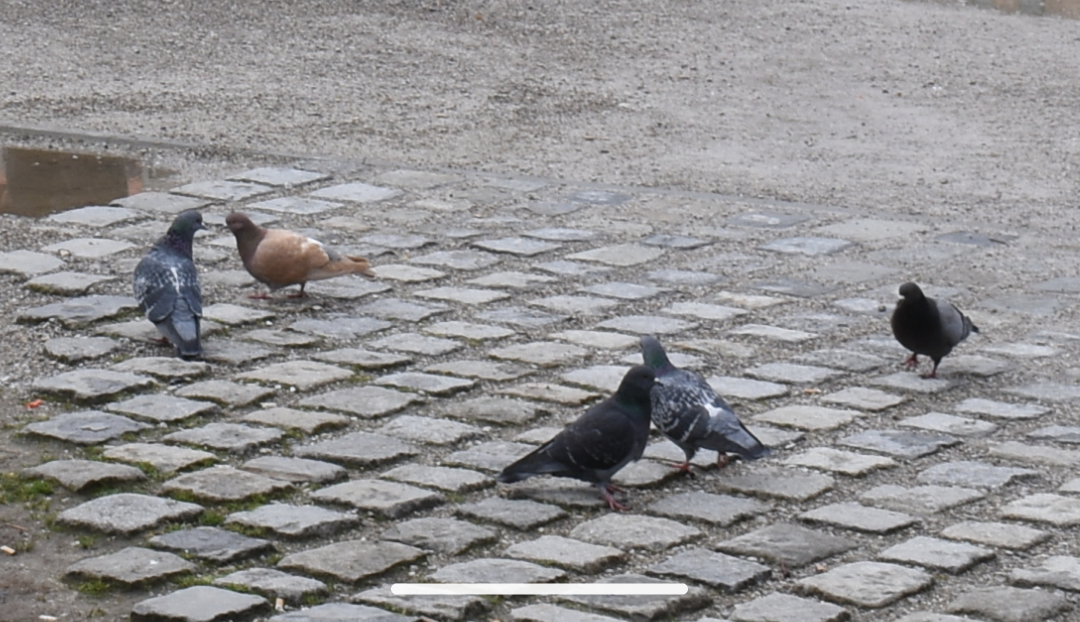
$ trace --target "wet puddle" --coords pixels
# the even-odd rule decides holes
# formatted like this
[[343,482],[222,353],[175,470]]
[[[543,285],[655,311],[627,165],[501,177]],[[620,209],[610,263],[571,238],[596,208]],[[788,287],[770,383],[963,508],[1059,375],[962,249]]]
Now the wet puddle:
[[964,0],[966,5],[994,9],[1008,13],[1019,13],[1029,15],[1050,15],[1076,19],[1080,19],[1080,0]]
[[0,150],[0,213],[39,217],[66,210],[91,205],[106,205],[113,200],[141,192],[145,184],[145,172],[139,161],[129,158],[94,154],[18,148],[11,147]]

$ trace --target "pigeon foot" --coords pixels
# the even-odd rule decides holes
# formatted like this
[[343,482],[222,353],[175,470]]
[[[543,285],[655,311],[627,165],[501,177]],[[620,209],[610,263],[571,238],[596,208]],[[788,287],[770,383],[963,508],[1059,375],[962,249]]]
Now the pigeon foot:
[[733,460],[732,456],[723,452],[718,452],[717,461],[717,468],[722,468],[730,464]]
[[249,299],[260,300],[265,300],[270,298],[269,292],[263,292],[261,293],[257,293],[249,295]]
[[903,364],[905,368],[910,370],[916,368],[918,364],[917,354],[913,353]]
[[627,507],[617,501],[612,494],[612,490],[620,490],[610,485],[608,486],[601,486],[600,491],[604,499],[608,504],[610,509],[618,511],[628,511]]

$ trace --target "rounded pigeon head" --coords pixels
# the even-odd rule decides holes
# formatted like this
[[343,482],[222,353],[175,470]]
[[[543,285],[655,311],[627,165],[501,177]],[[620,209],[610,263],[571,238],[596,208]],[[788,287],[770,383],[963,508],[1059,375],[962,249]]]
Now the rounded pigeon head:
[[253,222],[245,214],[238,212],[231,212],[226,218],[226,224],[230,231],[235,234],[240,231],[246,230],[255,226]]
[[899,294],[906,299],[913,300],[917,300],[925,297],[919,286],[912,282],[908,282],[900,286],[899,290]]
[[172,235],[188,239],[194,236],[197,231],[206,229],[202,214],[195,210],[187,210],[179,214],[174,220],[169,229],[168,233]]
[[650,398],[650,392],[656,381],[655,372],[650,368],[643,365],[639,365],[633,367],[624,375],[617,392],[622,398],[638,401],[648,402]]
[[642,354],[644,364],[656,372],[665,372],[671,369],[672,365],[658,339],[650,335],[642,336],[639,342]]

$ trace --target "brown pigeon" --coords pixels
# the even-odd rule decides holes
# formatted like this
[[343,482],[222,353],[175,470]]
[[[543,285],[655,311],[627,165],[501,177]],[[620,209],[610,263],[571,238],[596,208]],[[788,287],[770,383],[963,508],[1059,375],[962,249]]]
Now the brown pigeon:
[[[269,287],[271,291],[295,284],[301,285],[299,292],[288,297],[303,297],[305,285],[309,281],[322,280],[355,273],[371,278],[376,276],[366,258],[345,256],[318,241],[288,230],[266,229],[258,226],[242,213],[235,212],[227,215],[226,224],[236,238],[239,253],[246,270],[256,279]],[[252,298],[266,298],[268,293],[251,295]]]

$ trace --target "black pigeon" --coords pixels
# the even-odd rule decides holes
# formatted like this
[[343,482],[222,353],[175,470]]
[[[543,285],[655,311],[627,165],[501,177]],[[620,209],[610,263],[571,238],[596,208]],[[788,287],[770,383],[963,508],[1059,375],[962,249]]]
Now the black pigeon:
[[630,462],[638,460],[642,455],[648,439],[650,424],[650,408],[649,393],[655,382],[654,372],[645,366],[635,366],[626,373],[614,395],[591,407],[588,411],[543,445],[507,467],[495,478],[502,483],[513,483],[541,474],[578,479],[596,485],[611,509],[623,510],[627,509],[615,500],[611,492],[618,490],[609,483],[613,475]]
[[979,332],[978,327],[954,305],[946,301],[928,298],[916,284],[909,282],[900,286],[899,293],[902,297],[897,303],[891,318],[892,331],[898,342],[914,353],[904,362],[907,369],[914,369],[918,364],[917,355],[927,355],[934,361],[933,369],[923,378],[934,378],[941,359],[950,353],[955,346],[969,336],[971,332]]
[[728,404],[717,394],[703,377],[694,372],[677,368],[671,363],[659,341],[651,336],[641,337],[640,344],[645,365],[654,370],[657,381],[651,392],[651,418],[657,428],[684,451],[687,460],[677,468],[690,474],[690,461],[699,449],[710,449],[718,452],[717,466],[724,466],[729,460],[728,453],[732,453],[747,461],[761,458],[770,454],[770,450],[744,427]]
[[169,228],[137,266],[134,273],[134,294],[140,308],[157,329],[176,349],[181,358],[199,357],[202,353],[200,342],[200,319],[202,315],[201,291],[198,274],[193,261],[193,237],[197,231],[206,228],[201,214],[193,209],[179,214]]

